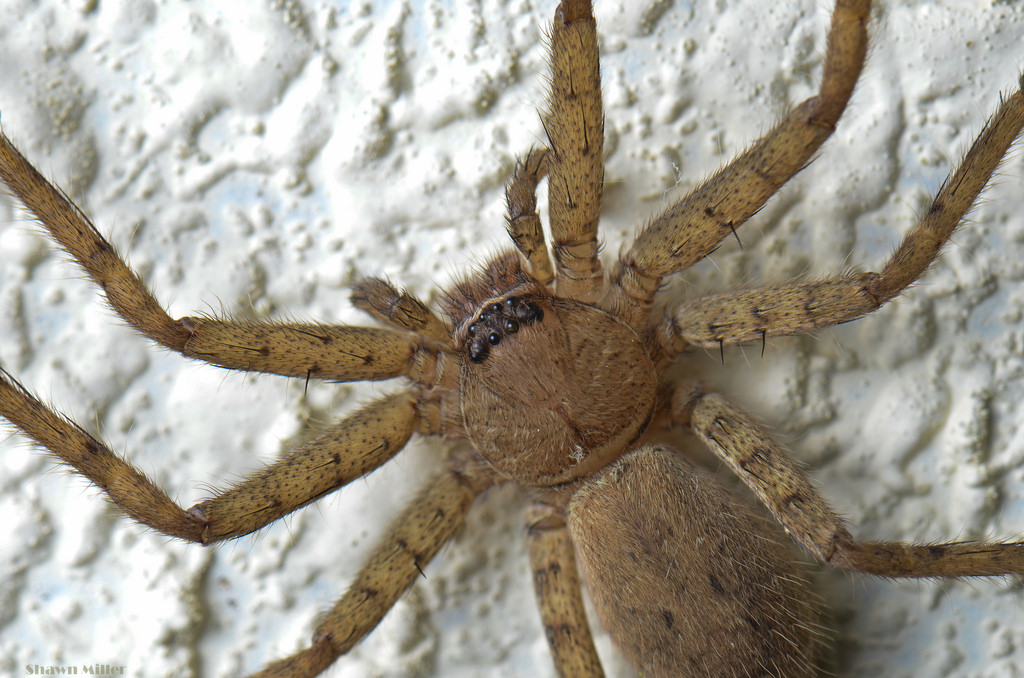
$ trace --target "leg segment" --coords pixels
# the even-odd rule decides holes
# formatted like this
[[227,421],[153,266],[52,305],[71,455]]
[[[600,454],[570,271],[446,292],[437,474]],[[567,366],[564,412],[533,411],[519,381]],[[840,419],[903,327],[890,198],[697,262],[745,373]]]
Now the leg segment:
[[126,515],[162,533],[190,541],[206,544],[248,534],[374,470],[404,447],[420,419],[415,396],[405,393],[389,396],[362,409],[258,473],[217,496],[184,511],[139,470],[63,416],[47,408],[5,372],[0,369],[0,415],[69,466],[98,486]]
[[801,103],[774,128],[695,191],[659,215],[643,229],[629,251],[622,256],[611,276],[611,285],[601,306],[639,328],[646,319],[663,277],[690,266],[706,256],[764,205],[789,179],[808,164],[819,147],[831,134],[848,101],[863,66],[867,47],[866,25],[870,12],[870,0],[837,0],[832,17],[822,83],[818,95]]
[[387,535],[375,549],[347,592],[322,618],[316,628],[311,646],[260,671],[253,678],[311,678],[318,675],[336,659],[350,650],[373,629],[434,557],[462,523],[475,497],[496,480],[475,457],[468,460],[458,458],[451,463],[447,471],[431,481],[393,523]]
[[541,221],[536,209],[536,189],[540,181],[548,172],[547,151],[532,150],[525,159],[517,163],[512,179],[506,189],[507,217],[507,231],[517,248],[529,262],[530,272],[540,282],[546,285],[552,281],[554,274],[544,237]]
[[605,674],[599,660],[585,613],[573,546],[563,518],[550,506],[535,503],[528,509],[527,520],[530,562],[534,573],[534,587],[548,644],[553,656],[557,674],[562,678],[603,678]]
[[399,393],[374,402],[329,428],[322,434],[229,489],[192,507],[188,512],[203,524],[202,543],[209,543],[242,536],[253,532],[371,472],[390,459],[406,445],[416,426],[419,417],[415,394]]
[[329,379],[337,381],[381,380],[401,376],[416,377],[420,363],[436,358],[437,350],[426,346],[414,335],[381,328],[337,326],[309,323],[260,323],[203,317],[183,317],[175,323],[189,332],[187,340],[179,351],[185,356],[234,370],[251,371],[294,377]]
[[127,516],[164,534],[195,542],[202,542],[203,525],[199,520],[174,502],[144,474],[68,419],[50,410],[0,367],[0,415],[25,434],[100,488]]
[[856,319],[876,309],[896,296],[917,279],[936,258],[980,193],[1024,126],[1024,91],[1019,89],[1006,98],[975,141],[961,164],[944,182],[928,211],[904,239],[880,273],[867,273],[708,296],[680,306],[659,329],[659,340],[667,355],[675,355],[689,346],[712,347],[761,339],[765,337],[803,333]]
[[675,423],[691,428],[746,484],[792,537],[819,560],[840,568],[883,576],[914,578],[1017,575],[1024,575],[1024,543],[956,542],[926,545],[898,542],[871,542],[854,540],[843,521],[833,511],[814,484],[793,458],[747,415],[718,395],[702,393],[696,384],[682,384],[672,399],[672,416]]
[[44,225],[56,241],[79,263],[92,280],[100,286],[114,310],[133,328],[160,344],[177,351],[182,352],[190,334],[188,329],[171,319],[135,273],[130,269],[77,206],[68,199],[66,195],[51,184],[23,157],[6,136],[0,132],[0,179]]
[[354,284],[351,300],[356,307],[369,313],[379,320],[399,329],[407,330],[441,343],[445,345],[449,343],[451,334],[439,317],[430,310],[425,304],[403,290],[399,291],[388,282],[380,278],[369,278]]
[[597,35],[591,0],[564,0],[557,8],[551,34],[551,84],[548,113],[542,119],[550,147],[549,158],[549,207],[559,295],[592,302],[601,285],[603,276],[600,263],[597,237],[604,172],[603,142],[604,138],[604,119],[601,95]]
[[47,181],[18,151],[4,134],[0,133],[0,178],[40,221],[54,239],[67,251],[102,290],[114,311],[132,327],[159,344],[190,357],[232,369],[266,372],[289,376],[326,378],[346,381],[389,378],[409,374],[423,357],[424,349],[415,337],[383,329],[343,327],[297,323],[256,323],[201,317],[171,318],[138,276],[115,251],[80,210],[60,191]]

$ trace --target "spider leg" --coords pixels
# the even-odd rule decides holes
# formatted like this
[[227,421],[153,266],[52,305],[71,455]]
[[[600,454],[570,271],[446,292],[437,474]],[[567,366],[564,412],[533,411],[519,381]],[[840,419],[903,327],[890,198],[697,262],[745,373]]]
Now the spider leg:
[[879,274],[871,272],[707,296],[681,305],[664,321],[658,331],[659,341],[668,358],[690,346],[710,347],[740,343],[765,337],[796,334],[853,320],[875,310],[893,298],[921,276],[959,225],[1024,127],[1024,91],[1019,89],[1006,98],[967,152],[960,166],[946,179],[927,212],[907,235]]
[[311,646],[271,665],[256,674],[252,678],[303,678],[316,676],[336,659],[347,652],[371,631],[415,580],[462,523],[473,501],[483,490],[499,481],[474,453],[452,459],[445,472],[433,478],[392,524],[386,536],[375,548],[347,591],[320,620],[314,633]]
[[512,178],[506,190],[507,217],[507,230],[516,247],[528,261],[531,273],[538,281],[545,285],[552,281],[554,274],[546,244],[540,218],[536,210],[536,189],[540,181],[548,173],[547,150],[530,150],[525,159],[517,162]]
[[573,545],[562,515],[554,508],[537,502],[528,508],[527,521],[530,563],[533,570],[534,588],[548,644],[552,654],[557,674],[563,678],[601,678],[605,675],[598,658],[585,612]]
[[203,317],[171,318],[138,276],[99,233],[80,209],[38,172],[0,132],[0,178],[103,291],[114,311],[136,330],[160,344],[184,355],[228,368],[301,377],[315,377],[346,381],[390,378],[405,375],[414,376],[420,362],[429,362],[434,354],[416,336],[378,328],[342,327],[308,323],[260,323]]
[[418,425],[421,433],[442,433],[440,420],[430,402],[418,403],[415,393],[407,392],[384,397],[328,428],[317,437],[225,491],[186,510],[176,504],[142,472],[65,417],[45,406],[7,373],[0,368],[0,415],[59,459],[98,486],[128,516],[167,535],[205,544],[246,535],[376,469],[403,448]]
[[565,0],[557,7],[550,36],[552,73],[548,109],[542,120],[550,148],[548,156],[549,205],[558,294],[584,301],[594,301],[603,280],[597,237],[604,173],[604,118],[601,94],[597,35],[591,0]]
[[935,544],[863,541],[855,540],[808,476],[791,456],[746,414],[717,394],[703,394],[697,384],[680,384],[672,399],[672,418],[675,423],[692,429],[746,484],[793,538],[822,562],[844,569],[891,577],[914,578],[1017,575],[1024,575],[1024,542],[954,542]]
[[823,77],[819,93],[797,106],[770,131],[690,194],[665,210],[646,225],[627,252],[621,256],[612,273],[609,287],[601,306],[635,327],[643,327],[663,277],[688,267],[705,257],[763,206],[788,180],[808,164],[819,147],[832,133],[845,108],[862,69],[867,49],[866,25],[870,12],[870,0],[836,0],[828,36]]

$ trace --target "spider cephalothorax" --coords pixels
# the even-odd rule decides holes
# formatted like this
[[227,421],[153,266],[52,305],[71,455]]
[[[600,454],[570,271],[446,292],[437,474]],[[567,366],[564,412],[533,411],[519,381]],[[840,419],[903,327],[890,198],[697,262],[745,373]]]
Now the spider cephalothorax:
[[[459,388],[466,435],[500,473],[523,484],[547,486],[568,482],[603,467],[639,436],[653,412],[656,375],[645,345],[633,329],[611,314],[592,305],[551,295],[547,288],[523,270],[519,253],[509,251],[491,260],[477,275],[449,291],[448,312],[456,329],[452,343],[463,355]],[[612,361],[619,367],[614,373],[602,368]]]
[[[698,188],[651,219],[606,274],[599,256],[598,220],[604,183],[603,121],[596,24],[590,0],[565,0],[557,8],[551,38],[550,110],[542,117],[548,147],[526,155],[506,188],[508,229],[516,249],[499,255],[447,292],[442,316],[381,278],[356,284],[352,301],[388,328],[169,316],[143,282],[77,208],[0,135],[0,177],[102,290],[114,311],[141,333],[174,352],[221,367],[300,378],[351,381],[405,378],[406,390],[385,396],[336,423],[272,464],[190,508],[180,506],[130,462],[42,403],[0,368],[0,415],[104,491],[127,515],[165,534],[202,545],[250,534],[377,468],[402,450],[414,433],[466,440],[396,519],[337,604],[319,618],[309,646],[261,671],[260,676],[315,676],[368,635],[459,527],[477,495],[508,480],[527,487],[529,556],[540,614],[559,675],[595,678],[603,674],[583,608],[581,577],[614,641],[646,676],[812,676],[822,645],[819,606],[794,557],[756,512],[676,451],[646,434],[652,420],[690,431],[741,480],[794,541],[824,564],[887,577],[952,577],[1024,574],[1024,542],[926,544],[857,541],[805,471],[767,431],[737,407],[699,383],[675,380],[666,367],[682,351],[802,333],[856,319],[878,309],[919,278],[939,254],[1024,126],[1024,92],[1009,94],[919,221],[879,273],[852,273],[667,303],[660,319],[650,313],[663,281],[712,253],[812,159],[842,116],[866,57],[870,0],[836,0],[820,90],[791,111],[761,139]],[[545,176],[549,184],[550,247],[536,211],[536,189]]]

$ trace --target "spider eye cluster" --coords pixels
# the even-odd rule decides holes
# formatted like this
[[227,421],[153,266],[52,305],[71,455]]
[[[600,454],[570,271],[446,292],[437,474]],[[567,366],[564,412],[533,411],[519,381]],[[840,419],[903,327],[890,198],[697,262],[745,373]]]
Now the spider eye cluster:
[[513,296],[501,302],[487,305],[473,323],[468,326],[468,353],[471,361],[478,364],[486,359],[491,347],[499,345],[505,336],[517,333],[521,327],[534,324],[543,320],[543,311],[540,307],[521,298]]

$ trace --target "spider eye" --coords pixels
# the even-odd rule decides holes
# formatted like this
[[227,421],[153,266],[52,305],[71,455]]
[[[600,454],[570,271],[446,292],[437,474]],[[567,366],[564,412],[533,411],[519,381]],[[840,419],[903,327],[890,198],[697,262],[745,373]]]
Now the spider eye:
[[493,331],[488,334],[487,340],[491,346],[497,346],[501,340],[501,335],[497,332]]
[[488,353],[487,348],[483,343],[478,340],[471,343],[468,351],[471,362],[479,364],[486,359]]
[[504,330],[511,334],[517,333],[520,328],[519,323],[512,319],[506,319],[504,326]]
[[523,308],[518,315],[521,321],[530,324],[540,322],[543,318],[544,314],[541,308],[532,304],[530,304]]

